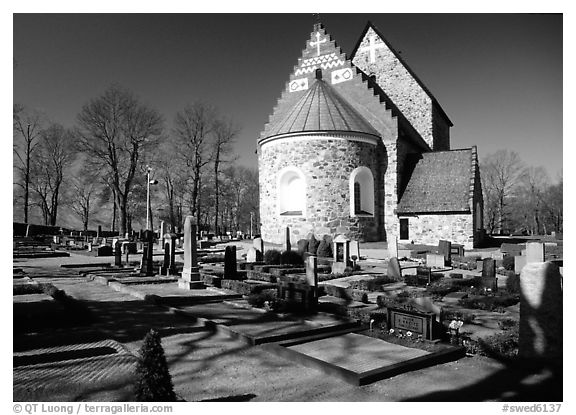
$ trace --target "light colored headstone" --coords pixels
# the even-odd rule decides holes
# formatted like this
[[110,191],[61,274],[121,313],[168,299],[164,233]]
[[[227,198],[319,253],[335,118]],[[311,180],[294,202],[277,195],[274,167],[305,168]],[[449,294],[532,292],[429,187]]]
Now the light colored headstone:
[[515,256],[514,259],[514,271],[516,274],[520,274],[527,262],[527,257],[525,256]]
[[264,242],[262,238],[258,237],[253,240],[253,247],[263,253],[264,251]]
[[435,254],[427,253],[426,256],[426,264],[428,267],[435,268],[445,268],[445,256],[440,254]]
[[397,258],[393,257],[394,258],[390,258],[387,269],[387,276],[391,278],[396,281],[398,281],[402,279],[401,269],[400,266],[399,262]]
[[520,312],[519,335],[519,356],[526,358],[538,358],[548,360],[562,359],[563,329],[563,303],[562,278],[557,266],[550,262],[541,262],[539,263],[527,263],[521,272],[520,281]]
[[392,236],[388,238],[388,253],[390,258],[398,258],[398,243],[397,238],[396,236]]
[[257,262],[258,260],[258,250],[253,247],[252,247],[248,249],[246,256],[246,262],[250,263]]
[[308,284],[312,287],[318,287],[317,264],[317,256],[308,256],[306,259],[306,280]]
[[87,250],[88,252],[92,252],[92,244],[90,241],[87,245]]
[[[344,235],[338,235],[333,241],[333,250],[334,262],[343,262],[346,266],[350,261],[350,239]],[[339,249],[341,247],[342,257],[338,256]]]
[[197,233],[197,228],[196,219],[192,216],[186,216],[184,227],[184,265],[182,273],[182,277],[178,282],[179,288],[191,289],[198,288],[202,288],[203,284],[200,280],[199,270],[197,264],[197,243],[196,239]]
[[166,222],[162,221],[160,223],[160,230],[158,243],[160,248],[163,249],[164,247],[164,243],[165,227],[165,223]]
[[350,241],[350,257],[355,256],[356,256],[356,260],[358,260],[360,259],[360,255],[359,242],[357,241]]
[[526,253],[527,263],[531,263],[544,262],[545,250],[545,246],[543,243],[535,242],[530,242],[532,243],[527,243],[526,248]]

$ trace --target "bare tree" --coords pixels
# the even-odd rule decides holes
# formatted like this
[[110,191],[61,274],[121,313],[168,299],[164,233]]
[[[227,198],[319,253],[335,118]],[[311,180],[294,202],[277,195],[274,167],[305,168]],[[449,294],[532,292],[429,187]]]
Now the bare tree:
[[52,124],[46,129],[41,131],[36,156],[33,158],[30,169],[32,176],[31,182],[34,187],[37,203],[41,209],[45,224],[55,226],[61,197],[61,187],[65,178],[65,172],[69,167],[75,155],[73,143],[73,133],[69,130],[58,124]]
[[71,196],[69,205],[71,210],[76,214],[81,221],[83,226],[83,230],[88,230],[89,219],[93,208],[94,197],[98,189],[98,182],[86,169],[82,169],[76,177],[71,180]]
[[19,178],[17,185],[23,189],[23,219],[26,224],[29,218],[30,194],[31,172],[33,155],[37,147],[42,127],[43,117],[38,111],[27,109],[18,104],[14,104],[13,109],[13,129],[16,136],[13,145],[13,150],[15,157],[15,166],[17,170]]
[[516,211],[520,214],[521,219],[518,225],[531,234],[536,234],[547,233],[546,224],[543,220],[543,198],[547,188],[549,187],[549,179],[545,170],[541,167],[527,167],[520,176],[518,188],[516,196],[517,202],[517,207]]
[[121,233],[126,233],[128,229],[128,210],[130,195],[134,182],[134,177],[142,157],[147,151],[155,145],[162,131],[162,118],[158,112],[140,103],[130,91],[115,85],[107,89],[100,97],[93,99],[83,107],[78,117],[80,129],[79,146],[88,156],[95,168],[99,168],[103,175],[107,176],[112,189],[115,202],[120,214],[120,223]]
[[485,157],[481,170],[485,198],[485,224],[487,228],[491,233],[500,232],[510,227],[510,212],[508,206],[510,199],[518,184],[523,168],[523,164],[517,153],[506,150],[499,150],[496,152]]
[[188,105],[181,111],[176,114],[174,125],[174,132],[177,145],[179,150],[177,156],[186,167],[188,172],[188,176],[191,183],[191,192],[189,196],[190,213],[197,218],[198,224],[200,224],[201,214],[200,198],[199,196],[202,185],[202,177],[205,166],[211,162],[210,143],[211,137],[214,131],[216,118],[216,111],[212,106],[198,102],[191,105]]
[[220,120],[216,121],[212,153],[214,181],[214,232],[219,235],[219,225],[218,221],[219,217],[220,185],[220,176],[221,164],[231,161],[225,158],[232,152],[234,140],[239,131],[238,127],[229,119],[225,120]]

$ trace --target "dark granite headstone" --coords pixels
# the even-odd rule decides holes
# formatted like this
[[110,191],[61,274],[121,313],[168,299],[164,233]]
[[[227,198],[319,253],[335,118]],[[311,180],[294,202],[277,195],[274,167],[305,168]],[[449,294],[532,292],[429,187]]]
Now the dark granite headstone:
[[143,235],[145,243],[143,253],[140,270],[140,274],[143,275],[150,276],[154,275],[153,268],[153,239],[154,235],[151,230],[146,230]]
[[96,256],[99,257],[107,256],[111,256],[113,255],[113,251],[112,247],[107,245],[103,245],[103,246],[98,247],[96,251]]
[[118,239],[115,243],[114,250],[115,262],[115,266],[119,267],[122,266],[122,248],[121,250],[122,242]]
[[236,245],[230,245],[225,247],[224,271],[224,279],[235,279],[237,274],[237,266],[236,249]]
[[488,277],[492,278],[496,276],[496,262],[494,259],[490,258],[483,259],[482,273],[482,277]]
[[449,265],[451,262],[451,242],[449,241],[444,240],[440,240],[438,246],[438,252],[439,254],[444,256],[445,265]]
[[308,246],[308,240],[305,239],[301,239],[297,241],[297,248],[298,252],[302,255],[307,252]]

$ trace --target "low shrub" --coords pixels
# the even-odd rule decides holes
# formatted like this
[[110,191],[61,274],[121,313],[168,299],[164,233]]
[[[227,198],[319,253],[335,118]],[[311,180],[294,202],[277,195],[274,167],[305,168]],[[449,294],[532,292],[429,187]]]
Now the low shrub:
[[284,251],[281,253],[280,260],[280,264],[283,265],[303,265],[304,261],[302,256],[299,252],[295,251]]
[[277,298],[276,294],[276,290],[267,289],[259,293],[254,293],[249,295],[247,299],[248,303],[254,307],[263,308],[267,301],[271,307],[274,307],[274,304]]
[[315,235],[311,235],[311,236],[308,240],[308,244],[307,251],[308,253],[313,255],[317,255],[318,245],[319,247],[320,242],[313,236]]
[[308,245],[309,241],[305,239],[301,239],[297,241],[297,251],[302,255],[308,251]]
[[224,259],[224,255],[207,255],[198,258],[198,262],[207,263],[222,263],[226,260]]
[[478,309],[488,311],[494,311],[502,313],[505,312],[505,308],[513,305],[518,303],[519,299],[517,295],[499,295],[497,296],[478,296],[459,300],[459,305],[468,308]]
[[40,294],[44,292],[39,284],[16,284],[18,285],[13,285],[13,295],[21,295],[36,294]]
[[499,333],[478,340],[479,352],[480,354],[499,359],[503,359],[507,360],[516,358],[518,355],[518,327],[516,326]]
[[329,258],[333,256],[332,246],[333,245],[324,239],[318,244],[317,255],[319,257],[325,257]]
[[395,281],[386,276],[380,276],[370,280],[367,279],[365,280],[350,281],[350,288],[355,289],[369,291],[376,291],[380,290],[383,285],[394,282]]
[[514,256],[505,256],[502,262],[502,267],[503,265],[504,269],[509,271],[514,270],[515,261]]
[[351,296],[354,301],[356,301],[364,303],[369,303],[368,296],[368,292],[361,290],[351,290]]
[[514,273],[509,275],[506,281],[506,290],[511,294],[519,294],[520,292],[520,276]]
[[519,322],[514,319],[508,318],[501,321],[499,321],[498,325],[501,330],[511,330],[518,329],[518,326]]
[[280,265],[281,252],[275,249],[271,249],[264,252],[264,260],[265,264],[270,265]]

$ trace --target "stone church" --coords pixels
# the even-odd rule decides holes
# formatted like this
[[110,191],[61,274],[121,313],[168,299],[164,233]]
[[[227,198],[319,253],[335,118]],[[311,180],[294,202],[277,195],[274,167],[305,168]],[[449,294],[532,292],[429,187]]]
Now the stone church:
[[374,25],[368,23],[350,57],[346,56],[321,24],[316,23],[303,51],[258,141],[261,231],[264,241],[279,243],[284,242],[286,226],[290,228],[293,242],[312,233],[319,239],[326,234],[333,236],[343,234],[354,240],[365,241],[384,241],[394,235],[399,241],[437,245],[440,238],[469,247],[478,244],[483,233],[483,202],[476,148],[450,149],[450,128],[453,124],[434,97]]

